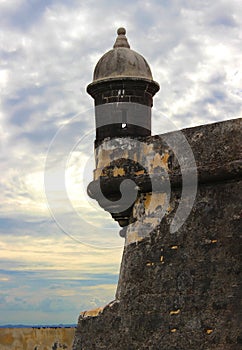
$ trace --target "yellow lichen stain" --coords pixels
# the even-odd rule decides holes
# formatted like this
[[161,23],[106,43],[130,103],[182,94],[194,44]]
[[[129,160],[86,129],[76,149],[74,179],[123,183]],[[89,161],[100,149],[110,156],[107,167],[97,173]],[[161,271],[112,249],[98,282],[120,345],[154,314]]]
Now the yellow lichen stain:
[[143,175],[145,171],[144,170],[140,170],[136,172],[135,171],[135,175]]
[[214,331],[211,329],[207,329],[206,332],[208,335],[212,333]]
[[99,307],[99,308],[94,309],[82,312],[80,314],[83,318],[90,317],[95,317],[99,315],[103,310],[103,307]]
[[171,315],[176,315],[180,313],[180,309],[176,310],[173,310],[168,313]]
[[166,169],[168,169],[168,164],[169,154],[167,153],[165,153],[162,158],[162,166]]
[[137,232],[139,228],[140,227],[137,227],[137,231],[130,231],[127,230],[125,243],[126,245],[136,242],[142,241],[144,238],[145,237],[141,237],[138,233],[139,232]]
[[109,150],[101,149],[99,153],[95,155],[96,163],[97,161],[96,168],[103,168],[110,164],[111,160],[110,156],[110,152]]
[[161,206],[165,204],[166,196],[166,194],[164,193],[148,193],[146,196],[144,203],[145,211],[146,209],[147,215],[148,215],[152,213],[156,210],[157,207],[161,205]]
[[153,195],[149,193],[147,194],[146,195],[144,203],[145,208],[149,208],[149,205],[151,201],[151,196]]
[[156,153],[154,157],[152,162],[151,162],[153,169],[154,169],[158,167],[164,168],[164,169],[168,170],[168,163],[169,155],[170,154],[166,153],[163,155],[162,156],[158,153]]
[[101,169],[95,169],[93,172],[93,176],[94,180],[97,180],[101,175]]
[[177,250],[178,248],[178,246],[176,245],[172,246],[171,247],[172,250]]
[[160,219],[157,217],[153,217],[155,218],[151,217],[148,216],[144,218],[143,223],[145,224],[149,224],[154,228],[160,223]]
[[170,330],[171,333],[175,333],[177,330],[178,329],[174,328]]
[[153,160],[153,168],[160,167],[163,165],[163,162],[161,157],[159,153],[156,153]]
[[143,149],[142,152],[143,150],[143,155],[147,155],[151,153],[153,149],[153,145],[151,144],[144,143],[146,144],[141,144],[141,145]]
[[11,333],[7,333],[7,334],[2,335],[0,339],[0,344],[3,345],[12,345],[12,344],[14,340],[14,338],[12,334]]
[[205,244],[212,244],[217,243],[217,239],[212,239],[214,240],[209,239],[205,239]]
[[166,210],[166,213],[169,214],[173,209],[169,204]]
[[123,176],[125,175],[125,172],[123,168],[114,167],[116,168],[113,169],[113,175],[114,177]]

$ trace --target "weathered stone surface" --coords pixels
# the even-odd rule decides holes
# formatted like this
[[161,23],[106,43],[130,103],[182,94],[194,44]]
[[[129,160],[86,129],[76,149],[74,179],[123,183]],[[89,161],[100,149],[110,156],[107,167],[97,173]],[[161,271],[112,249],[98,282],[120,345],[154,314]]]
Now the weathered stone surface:
[[138,53],[130,49],[130,46],[125,35],[127,31],[123,28],[119,28],[117,32],[118,36],[112,50],[109,51],[102,56],[95,67],[93,80],[96,81],[102,79],[117,77],[140,77],[152,80],[152,74],[149,66],[144,57]]
[[[195,202],[190,215],[179,231],[170,234],[170,224],[176,212],[181,196],[181,184],[180,179],[172,189],[170,204],[171,210],[167,212],[160,224],[141,240],[125,246],[124,250],[116,299],[93,317],[80,316],[73,346],[73,350],[107,349],[130,350],[134,349],[167,350],[186,350],[190,349],[217,350],[241,350],[242,338],[241,325],[242,321],[241,306],[241,258],[242,254],[241,229],[241,169],[239,165],[241,137],[240,119],[183,130],[193,151],[198,168],[199,184]],[[167,146],[162,145],[162,135],[147,138],[147,142],[153,143],[160,154]],[[169,164],[169,174],[171,179],[180,170],[177,162],[174,158]],[[145,197],[153,194],[142,193],[137,200],[146,201]]]
[[0,328],[0,349],[3,350],[57,350],[61,349],[70,350],[72,346],[75,329],[74,327],[66,328],[55,327],[51,328],[45,327],[43,328]]

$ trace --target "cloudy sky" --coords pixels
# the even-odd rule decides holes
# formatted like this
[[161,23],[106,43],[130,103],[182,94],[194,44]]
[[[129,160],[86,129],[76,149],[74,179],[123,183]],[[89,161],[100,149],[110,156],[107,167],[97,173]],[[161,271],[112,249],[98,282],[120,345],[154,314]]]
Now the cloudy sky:
[[126,26],[128,40],[132,48],[142,54],[150,64],[154,79],[162,86],[154,101],[153,133],[163,133],[166,119],[175,128],[182,128],[240,117],[242,108],[242,53],[241,49],[242,35],[241,23],[242,13],[242,4],[240,0],[217,0],[213,2],[206,0],[167,0],[101,1],[15,0],[0,0],[0,89],[1,93],[0,120],[1,175],[0,186],[0,324],[42,324],[75,323],[80,311],[103,305],[114,299],[122,251],[123,240],[119,236],[119,226],[92,201],[87,198],[85,189],[92,176],[93,158],[94,122],[93,100],[86,94],[86,85],[91,82],[94,66],[102,54],[111,48],[115,40],[117,27]]

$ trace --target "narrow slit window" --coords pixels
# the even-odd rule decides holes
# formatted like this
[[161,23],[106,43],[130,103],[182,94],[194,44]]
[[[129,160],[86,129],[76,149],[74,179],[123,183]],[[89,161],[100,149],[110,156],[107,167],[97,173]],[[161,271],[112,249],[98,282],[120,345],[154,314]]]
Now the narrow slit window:
[[121,127],[122,129],[126,129],[127,127],[127,111],[126,110],[122,110],[122,122]]

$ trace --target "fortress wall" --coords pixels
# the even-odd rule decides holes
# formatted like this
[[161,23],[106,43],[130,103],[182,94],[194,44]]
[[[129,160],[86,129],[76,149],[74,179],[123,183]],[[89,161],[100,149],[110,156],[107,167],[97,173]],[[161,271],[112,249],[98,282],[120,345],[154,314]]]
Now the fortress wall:
[[70,350],[72,347],[73,340],[75,329],[75,327],[65,328],[52,328],[44,327],[42,328],[0,328],[0,349],[3,350],[57,350],[61,349]]
[[[241,186],[241,119],[237,119],[183,130],[194,154],[198,172],[198,187],[193,207],[187,219],[177,232],[170,233],[170,226],[181,200],[182,183],[178,164],[175,159],[169,164],[169,175],[172,185],[171,189],[170,208],[165,214],[160,223],[147,234],[139,234],[143,227],[142,222],[139,220],[137,206],[143,204],[144,209],[152,196],[156,196],[154,203],[164,205],[164,193],[139,193],[132,214],[138,225],[133,227],[138,239],[134,239],[135,235],[128,228],[116,296],[116,300],[94,312],[84,312],[80,315],[73,345],[73,350],[107,349],[130,350],[134,349],[169,350],[237,350],[241,349],[242,340],[241,325],[242,321],[241,306],[241,259],[242,255],[241,226],[242,211],[241,204],[242,193]],[[146,138],[148,143],[153,142],[155,149],[162,154],[163,143],[163,135]],[[152,219],[157,213],[156,206],[146,214]],[[114,180],[107,178],[107,182]]]

